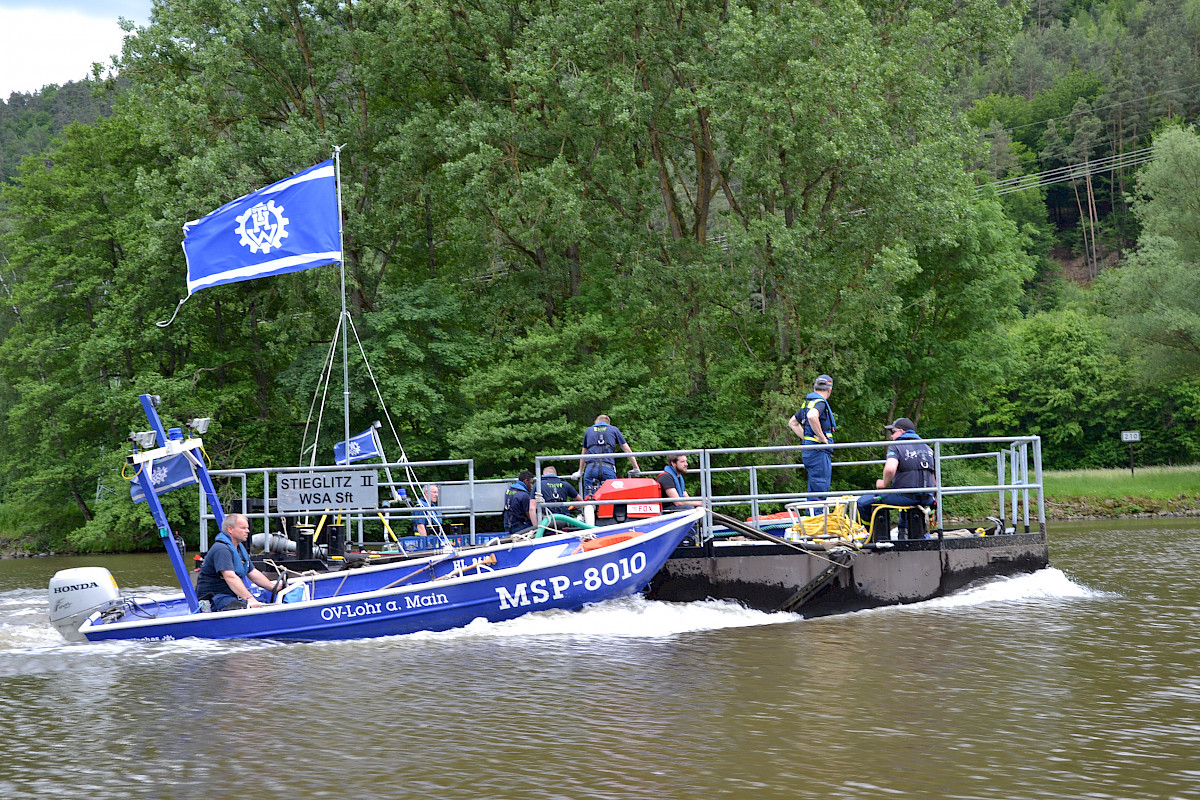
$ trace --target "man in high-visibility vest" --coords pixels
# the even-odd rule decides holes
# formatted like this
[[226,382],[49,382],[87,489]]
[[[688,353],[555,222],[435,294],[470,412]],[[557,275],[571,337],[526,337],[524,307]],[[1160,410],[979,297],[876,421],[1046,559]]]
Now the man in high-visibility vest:
[[[813,390],[805,397],[805,405],[788,420],[789,428],[800,437],[805,445],[832,444],[836,421],[828,400],[834,383],[829,375],[822,374],[814,381]],[[801,456],[807,475],[807,492],[812,493],[829,492],[832,472],[832,449],[815,447],[801,451]],[[823,500],[824,495],[810,496],[808,500]]]

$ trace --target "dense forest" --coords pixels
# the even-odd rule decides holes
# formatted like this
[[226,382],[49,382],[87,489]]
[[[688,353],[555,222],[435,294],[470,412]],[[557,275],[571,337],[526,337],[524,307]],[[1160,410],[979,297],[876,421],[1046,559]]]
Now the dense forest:
[[[186,291],[181,226],[232,199],[326,159],[340,145],[347,288],[354,329],[372,371],[351,363],[353,430],[389,414],[410,460],[472,456],[482,477],[513,475],[539,453],[577,452],[583,426],[607,412],[640,450],[789,443],[786,421],[819,373],[833,374],[841,440],[876,440],[886,419],[911,416],[925,436],[1040,434],[1048,467],[1118,466],[1129,456],[1119,431],[1141,429],[1143,463],[1193,463],[1200,455],[1200,138],[1189,125],[1200,105],[1200,4],[1193,0],[1010,3],[993,0],[833,0],[825,3],[683,0],[663,3],[525,0],[445,2],[157,0],[149,26],[129,30],[116,79],[55,87],[0,103],[0,289],[0,545],[38,549],[138,548],[153,540],[149,515],[129,502],[121,468],[130,430],[144,428],[135,396],[158,393],[175,420],[212,415],[206,451],[218,468],[294,463],[340,311],[337,267],[205,289],[187,300],[173,325],[160,329]],[[332,458],[333,429],[320,446]]]

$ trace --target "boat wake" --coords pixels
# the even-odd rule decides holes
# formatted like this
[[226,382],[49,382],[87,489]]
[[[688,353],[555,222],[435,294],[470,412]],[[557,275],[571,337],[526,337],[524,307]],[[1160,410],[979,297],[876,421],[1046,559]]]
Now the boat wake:
[[[749,609],[736,602],[711,600],[685,603],[659,602],[635,596],[588,607],[579,612],[553,611],[534,613],[511,621],[491,623],[478,619],[466,627],[444,632],[410,634],[406,640],[445,640],[556,636],[630,638],[663,638],[693,632],[799,622],[803,615],[781,612],[768,613]],[[948,610],[998,604],[1096,598],[1109,595],[1076,583],[1060,570],[1050,567],[1034,573],[1008,577],[992,577],[949,596],[908,605],[884,607],[856,613],[863,614],[920,612],[926,610]]]
[[[683,633],[794,622],[802,618],[798,615],[785,613],[766,613],[748,609],[732,601],[704,601],[683,604],[651,601],[639,595],[593,605],[576,612],[557,610],[533,613],[514,620],[492,623],[480,618],[463,628],[440,632],[420,632],[397,638],[415,641],[450,641],[464,639],[498,639],[528,637],[663,638]],[[46,597],[41,591],[0,592],[0,655],[44,656],[77,652],[81,656],[118,655],[134,648],[145,658],[184,650],[195,654],[272,646],[268,643],[239,640],[211,641],[189,639],[166,642],[119,642],[99,644],[66,643],[48,621]],[[164,587],[147,587],[141,594],[161,595]]]
[[[193,639],[170,642],[142,642],[138,641],[92,644],[66,642],[49,621],[49,605],[45,591],[23,589],[0,593],[0,677],[56,671],[67,666],[61,657],[91,658],[126,654],[132,649],[138,651],[142,657],[151,658],[183,648],[197,652],[227,652],[229,644]],[[131,593],[143,598],[164,598],[172,594],[169,586],[136,587]],[[244,641],[236,643],[243,647],[262,647],[265,643]]]
[[[414,641],[448,641],[478,639],[514,639],[524,637],[582,637],[632,639],[656,639],[696,632],[798,622],[802,615],[781,612],[769,613],[749,609],[735,602],[714,600],[683,603],[651,601],[639,595],[590,606],[576,612],[557,610],[533,613],[513,620],[493,623],[480,618],[463,628],[440,632],[418,632],[402,638]],[[266,642],[181,640],[172,642],[114,643],[107,646],[67,644],[47,621],[47,604],[44,594],[26,591],[0,593],[0,654],[31,655],[77,651],[97,655],[111,648],[122,653],[132,646],[148,657],[183,650],[199,652],[226,652],[231,648],[272,646]],[[872,609],[858,614],[915,613],[1027,602],[1100,598],[1111,595],[1076,583],[1060,570],[1052,567],[1026,575],[991,578],[948,596],[909,605]],[[162,587],[146,587],[148,593],[157,593]]]
[[1011,576],[999,576],[986,578],[946,596],[909,604],[883,607],[857,612],[859,614],[920,613],[950,611],[1001,605],[1009,607],[1025,603],[1031,604],[1112,597],[1110,593],[1096,590],[1074,582],[1062,571],[1053,567],[1047,567],[1036,572]]
[[944,609],[1026,601],[1088,599],[1110,596],[1109,594],[1074,582],[1062,571],[1053,567],[1048,567],[1033,573],[989,578],[944,597],[932,599],[916,605],[921,607]]
[[406,639],[440,639],[529,637],[552,636],[631,638],[663,638],[685,633],[795,622],[801,619],[800,615],[785,613],[769,613],[748,609],[735,602],[710,600],[685,603],[675,603],[652,601],[638,595],[589,606],[578,612],[552,611],[534,613],[512,620],[496,623],[478,619],[464,628],[435,633],[418,633],[409,635]]

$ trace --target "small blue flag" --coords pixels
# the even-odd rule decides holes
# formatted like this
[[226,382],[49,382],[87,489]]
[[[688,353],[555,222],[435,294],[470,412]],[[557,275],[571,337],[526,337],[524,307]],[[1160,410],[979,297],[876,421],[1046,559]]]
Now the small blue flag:
[[228,203],[200,219],[185,224],[183,248],[187,262],[187,283],[189,296],[200,289],[245,280],[288,273],[340,262],[342,258],[335,170],[331,159],[288,178]]
[[350,454],[348,462],[346,456],[346,442],[339,442],[334,445],[335,464],[345,464],[355,461],[380,456],[373,434],[373,427],[361,434],[351,437],[349,449]]
[[[198,482],[193,467],[185,455],[181,454],[145,463],[140,467],[144,470],[149,470],[149,477],[155,493],[159,495]],[[135,504],[146,502],[146,498],[139,481],[135,478],[131,482],[131,499]]]

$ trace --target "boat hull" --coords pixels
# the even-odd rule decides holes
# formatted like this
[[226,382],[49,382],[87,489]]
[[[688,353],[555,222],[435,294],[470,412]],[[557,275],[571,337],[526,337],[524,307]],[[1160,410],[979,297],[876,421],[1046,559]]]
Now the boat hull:
[[749,607],[767,611],[794,610],[807,616],[821,616],[887,605],[917,602],[946,595],[982,578],[1034,572],[1049,565],[1049,550],[1044,532],[933,538],[925,540],[901,540],[855,552],[847,568],[834,570],[829,581],[798,607],[788,607],[832,565],[826,552],[801,552],[784,544],[754,541],[715,541],[703,547],[679,548],[656,575],[648,595],[651,599],[686,602],[710,598],[736,600]]
[[356,639],[453,629],[481,619],[496,623],[536,611],[556,609],[570,610],[642,591],[684,537],[700,512],[688,512],[606,528],[602,539],[614,542],[598,548],[571,534],[507,544],[450,555],[306,577],[310,600],[221,613],[189,613],[182,595],[159,602],[155,608],[141,610],[158,614],[151,620],[128,613],[119,621],[106,621],[96,613],[79,628],[88,641],[135,639],[165,640],[192,637],[211,639],[254,638],[307,641]]

